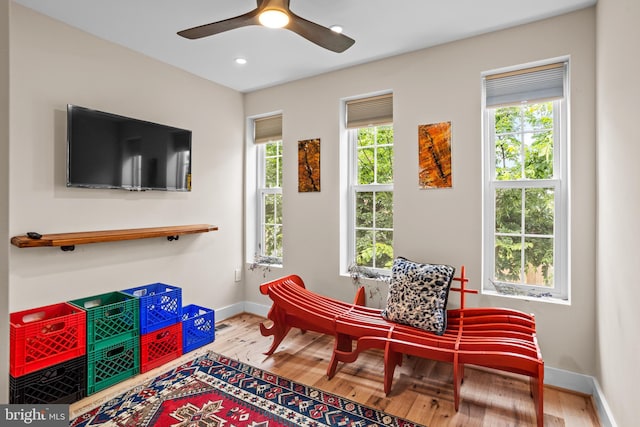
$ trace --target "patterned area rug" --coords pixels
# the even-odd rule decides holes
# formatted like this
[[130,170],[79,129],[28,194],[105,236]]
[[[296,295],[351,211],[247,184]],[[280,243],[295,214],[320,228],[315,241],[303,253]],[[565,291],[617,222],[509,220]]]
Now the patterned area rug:
[[71,420],[70,427],[119,427],[148,426],[203,427],[207,426],[228,427],[326,426],[347,427],[415,427],[419,425],[358,404],[354,402],[290,380],[223,356],[210,352],[159,376]]

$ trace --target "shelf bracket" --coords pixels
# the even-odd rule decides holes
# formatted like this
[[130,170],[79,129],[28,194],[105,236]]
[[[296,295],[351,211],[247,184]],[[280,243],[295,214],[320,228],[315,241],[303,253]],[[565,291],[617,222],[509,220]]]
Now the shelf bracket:
[[179,239],[179,235],[174,235],[176,236],[167,236],[167,240],[170,241],[178,240]]
[[63,246],[60,246],[61,250],[65,252],[72,251],[76,250],[75,249],[75,245],[67,245]]

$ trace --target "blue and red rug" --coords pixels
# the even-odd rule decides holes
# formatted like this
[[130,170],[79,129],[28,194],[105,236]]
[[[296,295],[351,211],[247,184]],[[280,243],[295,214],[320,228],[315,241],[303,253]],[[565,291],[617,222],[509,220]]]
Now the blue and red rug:
[[201,427],[205,426],[228,427],[328,426],[343,427],[416,427],[420,425],[384,413],[343,398],[293,381],[229,358],[211,352],[186,363],[147,382],[71,420],[70,427],[131,427],[135,426],[178,427]]

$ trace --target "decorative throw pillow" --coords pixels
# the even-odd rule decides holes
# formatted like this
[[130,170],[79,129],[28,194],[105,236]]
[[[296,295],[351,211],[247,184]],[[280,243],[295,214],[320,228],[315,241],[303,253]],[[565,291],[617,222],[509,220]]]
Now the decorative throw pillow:
[[455,268],[447,265],[425,264],[417,263],[401,257],[394,259],[392,270],[392,277],[386,307],[382,312],[383,317],[391,321],[408,325],[441,335],[445,332],[447,319],[446,310],[448,295]]

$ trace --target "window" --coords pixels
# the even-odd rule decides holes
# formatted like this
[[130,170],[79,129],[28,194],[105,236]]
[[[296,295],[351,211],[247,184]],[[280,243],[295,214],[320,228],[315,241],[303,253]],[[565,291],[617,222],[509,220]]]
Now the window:
[[348,255],[347,265],[363,267],[374,273],[380,273],[391,268],[393,261],[393,142],[392,109],[392,95],[385,95],[347,102],[347,128],[350,153],[348,187],[349,200],[348,219]]
[[282,208],[282,117],[280,115],[255,120],[254,124],[255,132],[254,140],[257,145],[258,166],[257,183],[257,236],[257,261],[272,264],[281,264],[283,255],[282,239],[283,233]]
[[568,245],[567,100],[566,95],[567,63],[556,63],[546,65],[484,76],[484,85],[485,173],[483,242],[484,274],[483,289],[501,294],[528,297],[551,297],[564,300],[568,299]]

